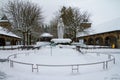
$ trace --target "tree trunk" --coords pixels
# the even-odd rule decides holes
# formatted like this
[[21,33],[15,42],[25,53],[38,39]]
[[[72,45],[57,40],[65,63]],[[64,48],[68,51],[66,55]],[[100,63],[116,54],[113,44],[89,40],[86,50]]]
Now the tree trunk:
[[25,32],[23,32],[23,44],[25,47]]

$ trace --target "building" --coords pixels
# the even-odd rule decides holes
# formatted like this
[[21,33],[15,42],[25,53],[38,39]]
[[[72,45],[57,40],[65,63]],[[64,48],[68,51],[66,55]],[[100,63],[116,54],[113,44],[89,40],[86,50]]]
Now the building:
[[91,29],[91,30],[89,34],[79,34],[78,37],[79,40],[83,40],[84,43],[88,45],[96,45],[105,46],[109,46],[115,48],[113,47],[118,48],[120,48],[120,18],[116,19],[115,19],[111,21],[106,22],[97,26],[89,28]]
[[4,15],[0,20],[0,46],[14,45],[20,44],[20,42],[21,38],[12,32],[11,33],[12,28],[10,23],[6,16]]

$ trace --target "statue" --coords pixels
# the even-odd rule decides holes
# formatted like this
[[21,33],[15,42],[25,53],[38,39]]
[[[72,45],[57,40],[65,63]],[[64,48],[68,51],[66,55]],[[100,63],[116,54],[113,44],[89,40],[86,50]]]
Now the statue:
[[58,38],[59,38],[63,39],[64,33],[64,25],[61,17],[58,21],[57,32],[58,30]]
[[68,38],[64,38],[64,25],[62,19],[63,18],[59,18],[58,22],[57,29],[58,38],[56,39],[54,39],[50,40],[54,43],[59,43],[60,44],[65,43],[69,44],[68,43],[70,44],[72,40]]

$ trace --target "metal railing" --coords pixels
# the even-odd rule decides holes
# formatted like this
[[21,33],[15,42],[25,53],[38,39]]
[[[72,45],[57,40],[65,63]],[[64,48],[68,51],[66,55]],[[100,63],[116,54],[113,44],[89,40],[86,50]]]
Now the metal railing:
[[114,65],[115,63],[115,57],[113,55],[107,54],[105,55],[108,55],[108,59],[104,61],[96,62],[89,63],[79,64],[73,64],[59,65],[51,65],[53,64],[49,65],[45,64],[40,64],[28,63],[16,61],[11,59],[11,57],[16,58],[17,58],[17,55],[19,54],[13,54],[9,56],[8,55],[8,59],[10,63],[10,67],[13,68],[14,67],[14,63],[23,64],[23,65],[27,65],[31,66],[32,72],[34,72],[34,70],[38,70],[36,71],[39,72],[39,68],[40,66],[51,67],[71,67],[72,72],[76,71],[79,72],[79,66],[84,66],[93,65],[102,64],[103,65],[103,69],[108,69],[109,63],[109,62],[113,62]]

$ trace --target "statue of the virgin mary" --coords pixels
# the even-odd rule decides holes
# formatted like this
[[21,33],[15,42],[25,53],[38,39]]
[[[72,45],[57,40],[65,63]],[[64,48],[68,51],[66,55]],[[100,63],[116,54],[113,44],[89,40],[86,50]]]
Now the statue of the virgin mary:
[[64,32],[64,25],[61,17],[58,21],[57,30],[58,34],[58,38],[62,38],[63,40]]

